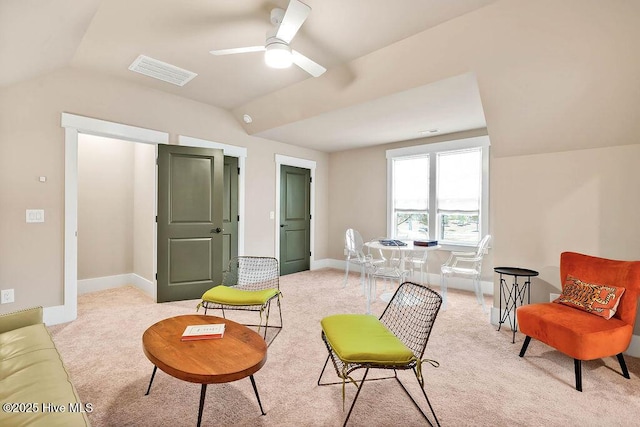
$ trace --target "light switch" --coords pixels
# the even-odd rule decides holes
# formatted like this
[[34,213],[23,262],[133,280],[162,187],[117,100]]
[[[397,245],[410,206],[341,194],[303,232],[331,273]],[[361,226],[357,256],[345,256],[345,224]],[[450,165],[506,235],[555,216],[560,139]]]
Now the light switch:
[[26,212],[26,222],[29,223],[41,223],[45,222],[45,214],[44,210],[40,209],[27,209]]

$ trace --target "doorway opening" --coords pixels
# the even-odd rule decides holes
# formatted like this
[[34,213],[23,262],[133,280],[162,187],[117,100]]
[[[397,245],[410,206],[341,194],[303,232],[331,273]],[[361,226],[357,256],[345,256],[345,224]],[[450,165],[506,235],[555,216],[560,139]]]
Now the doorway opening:
[[[169,143],[169,133],[66,113],[61,113],[61,125],[65,130],[65,187],[64,252],[64,298],[63,305],[44,308],[44,321],[48,324],[55,324],[73,321],[77,316],[78,272],[78,244],[77,240],[78,220],[77,212],[78,206],[78,138],[79,134],[85,134],[155,145]],[[179,145],[190,145],[190,143],[212,144],[217,148],[222,148],[225,155],[238,157],[240,166],[238,195],[240,219],[238,225],[238,248],[239,254],[243,254],[244,250],[244,162],[247,154],[245,148],[186,137],[179,135]]]

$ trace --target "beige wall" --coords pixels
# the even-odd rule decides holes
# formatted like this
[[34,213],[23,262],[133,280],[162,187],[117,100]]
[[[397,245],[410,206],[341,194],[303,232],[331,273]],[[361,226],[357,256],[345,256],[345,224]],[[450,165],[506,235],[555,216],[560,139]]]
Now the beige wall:
[[[640,2],[624,0],[501,0],[403,40],[346,64],[344,68],[330,69],[321,79],[309,79],[234,109],[237,118],[248,112],[254,119],[247,132],[276,127],[347,106],[351,106],[469,72],[476,74],[494,156],[499,157],[621,145],[636,143],[640,130],[640,55],[635,54],[634,42],[640,39]],[[343,79],[345,71],[353,76],[347,83]]]
[[[587,0],[502,0],[347,64],[354,78],[346,85],[338,80],[341,70],[330,70],[321,79],[310,79],[234,110],[234,115],[252,114],[256,128],[267,128],[429,83],[467,72],[476,73],[491,142],[491,229],[494,235],[493,264],[514,263],[541,270],[543,280],[555,287],[560,251],[568,249],[624,259],[640,259],[637,242],[640,225],[632,216],[639,206],[631,191],[638,180],[630,161],[637,158],[640,130],[640,56],[635,53],[634,42],[640,39],[640,2]],[[275,152],[318,161],[315,259],[342,259],[343,230],[358,220],[365,238],[385,233],[384,151],[382,147],[326,154],[248,136],[231,114],[223,110],[106,77],[66,68],[35,80],[0,89],[0,238],[0,288],[15,287],[17,303],[0,306],[0,313],[33,304],[56,305],[62,301],[63,166],[64,156],[61,111],[170,132],[172,143],[181,134],[247,147],[246,230],[247,253],[273,255],[275,227],[268,213],[275,210]],[[46,224],[24,224],[24,209],[46,209]],[[574,209],[590,208],[577,219]],[[37,176],[47,175],[47,183],[38,183]],[[537,224],[525,229],[520,221]],[[38,294],[37,301],[25,297]]]
[[550,292],[558,292],[561,286],[559,272],[559,254],[564,251],[574,251],[614,259],[640,260],[640,227],[637,220],[637,213],[640,208],[640,192],[636,190],[640,179],[640,170],[637,165],[640,154],[640,144],[623,146],[494,159],[492,166],[492,210],[496,240],[494,259],[496,263],[533,268],[541,273],[531,292],[537,301],[548,300]]
[[154,282],[155,268],[154,252],[155,237],[156,169],[155,165],[156,147],[150,144],[137,143],[133,145],[135,150],[134,163],[133,219],[133,273],[149,281]]
[[[364,149],[350,150],[331,154],[330,161],[329,186],[331,189],[329,203],[331,207],[329,227],[329,232],[332,237],[329,242],[329,257],[335,259],[344,259],[344,235],[347,228],[354,228],[358,230],[365,241],[379,237],[387,236],[387,169],[386,150],[410,146],[468,138],[487,134],[486,128],[472,131],[383,145]],[[429,255],[429,273],[439,272],[439,267],[449,256],[449,251],[435,251]],[[484,260],[483,280],[492,280],[492,252]],[[491,234],[491,223],[488,230]]]
[[[245,246],[247,254],[273,256],[275,246],[275,225],[268,212],[275,211],[275,153],[317,161],[316,237],[314,251],[315,259],[327,258],[326,229],[328,221],[327,184],[328,154],[248,136],[227,111],[108,77],[66,68],[36,79],[0,89],[0,229],[3,237],[0,241],[0,289],[15,288],[16,303],[0,306],[0,314],[33,305],[55,306],[63,303],[64,153],[64,132],[60,125],[61,113],[65,112],[163,131],[170,133],[170,143],[176,143],[179,134],[240,146],[247,148],[246,217],[246,237]],[[45,209],[46,220],[45,224],[25,224],[25,211],[28,207]],[[38,176],[48,176],[45,184],[38,181]]]
[[155,195],[155,157],[156,149],[153,145],[80,134],[78,140],[78,280],[106,277],[133,273],[149,281],[154,281]]
[[78,146],[78,280],[124,274],[133,272],[133,249],[134,143],[80,134]]

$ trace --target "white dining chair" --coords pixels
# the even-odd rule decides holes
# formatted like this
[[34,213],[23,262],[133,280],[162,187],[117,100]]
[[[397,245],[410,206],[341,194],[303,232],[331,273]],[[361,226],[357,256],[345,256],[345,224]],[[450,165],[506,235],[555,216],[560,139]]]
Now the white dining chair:
[[443,299],[443,309],[446,309],[447,303],[447,279],[453,276],[459,276],[468,277],[473,280],[473,284],[478,302],[486,313],[486,309],[480,282],[482,264],[484,255],[488,252],[488,247],[491,240],[491,235],[486,235],[478,244],[474,252],[462,252],[452,251],[447,261],[441,267],[441,291]]
[[364,254],[364,245],[362,236],[358,231],[352,228],[348,228],[345,233],[345,240],[346,262],[344,282],[342,287],[346,287],[348,282],[349,270],[350,264],[352,264],[360,266],[360,280],[363,293],[366,293],[366,275],[370,265],[376,265],[384,263],[386,260],[374,258],[370,253]]
[[[367,313],[369,313],[370,304],[377,296],[377,279],[383,279],[388,283],[397,282],[399,287],[401,283],[403,283],[410,273],[410,270],[408,270],[399,249],[392,245],[387,247],[391,251],[391,256],[384,257],[381,250],[381,256],[384,260],[384,263],[372,263],[368,264],[368,277],[367,298]],[[394,292],[388,292],[388,299],[381,297],[385,302],[389,302]],[[392,239],[387,239],[397,245],[397,241]],[[380,241],[380,239],[375,240]]]

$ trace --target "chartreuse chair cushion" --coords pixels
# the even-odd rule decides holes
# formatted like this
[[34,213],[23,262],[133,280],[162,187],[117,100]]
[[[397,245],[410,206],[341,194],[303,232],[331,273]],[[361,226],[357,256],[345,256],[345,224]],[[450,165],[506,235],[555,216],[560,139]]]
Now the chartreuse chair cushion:
[[278,289],[274,288],[254,291],[238,289],[237,288],[220,285],[210,289],[202,295],[202,300],[208,302],[229,305],[243,306],[258,305],[262,305],[279,293]]
[[389,365],[396,366],[405,365],[415,359],[413,352],[383,324],[375,316],[360,314],[340,314],[327,317],[321,320],[321,325],[327,340],[335,353],[343,362],[352,363]]

